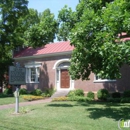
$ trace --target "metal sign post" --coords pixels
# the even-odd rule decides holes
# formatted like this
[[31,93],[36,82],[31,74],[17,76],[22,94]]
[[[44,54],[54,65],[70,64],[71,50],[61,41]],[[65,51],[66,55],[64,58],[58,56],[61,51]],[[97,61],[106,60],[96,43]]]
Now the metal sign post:
[[19,66],[21,65],[17,62],[15,66],[10,66],[9,69],[9,84],[15,85],[16,86],[16,90],[14,94],[16,100],[15,109],[15,113],[19,113],[19,91],[20,85],[25,84],[25,68]]
[[14,93],[16,101],[15,108],[15,113],[19,113],[19,86],[17,84],[16,88],[15,95]]

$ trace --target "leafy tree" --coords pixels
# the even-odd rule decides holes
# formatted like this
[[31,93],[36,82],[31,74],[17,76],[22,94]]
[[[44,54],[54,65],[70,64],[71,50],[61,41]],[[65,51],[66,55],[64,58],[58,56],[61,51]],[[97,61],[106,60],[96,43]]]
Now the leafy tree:
[[61,40],[65,41],[69,40],[69,37],[70,31],[74,26],[77,21],[77,17],[75,11],[74,13],[70,7],[69,9],[67,5],[65,5],[64,8],[62,8],[59,12],[58,16],[58,20],[59,26],[57,34],[57,38],[59,41],[63,41]]
[[27,4],[28,6],[28,1],[26,0],[1,0],[0,3],[0,17],[1,15],[0,24],[0,71],[0,85],[1,87],[4,79],[4,73],[7,72],[8,72],[8,66],[12,64],[12,50],[13,50],[20,46],[25,45],[34,47],[41,46],[42,46],[49,42],[53,41],[54,37],[57,30],[57,26],[58,24],[56,20],[54,19],[54,15],[51,13],[49,9],[45,10],[43,13],[39,14],[38,14],[37,10],[32,9],[28,9]]
[[28,9],[27,6],[28,2],[25,0],[1,0],[0,3],[0,17],[1,15],[0,24],[0,85],[1,87],[4,79],[4,73],[8,71],[8,66],[12,64],[12,50],[16,47],[22,44],[23,44],[23,38],[22,40],[23,32],[23,31],[21,27],[20,28],[19,20],[23,17],[28,13]]
[[130,1],[126,0],[106,0],[108,1],[100,0],[81,0],[79,4],[77,6],[76,12],[78,20],[73,28],[72,28],[70,36],[71,45],[75,45],[75,48],[72,55],[71,62],[70,73],[73,79],[77,79],[81,78],[84,80],[89,79],[89,76],[91,72],[95,73],[96,74],[102,78],[108,78],[112,79],[119,78],[121,77],[120,70],[124,63],[130,65],[130,43],[129,41],[125,41],[121,38],[124,38],[130,36],[130,28],[129,24],[130,20],[130,10],[129,12],[130,5]]
[[25,44],[29,46],[35,47],[42,46],[50,42],[53,42],[54,38],[55,40],[55,35],[57,31],[58,24],[57,20],[55,20],[53,12],[52,14],[49,9],[46,9],[43,13],[39,14],[39,22],[36,23],[30,26],[25,33]]

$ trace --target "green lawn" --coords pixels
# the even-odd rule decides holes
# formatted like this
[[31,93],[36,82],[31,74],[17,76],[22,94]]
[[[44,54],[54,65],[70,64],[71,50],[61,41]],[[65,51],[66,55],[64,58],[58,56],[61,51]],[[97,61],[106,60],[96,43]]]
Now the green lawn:
[[[0,105],[11,104],[15,103],[15,97],[3,97],[5,98],[0,98]],[[24,102],[24,99],[21,97],[19,97],[19,102]]]
[[[118,130],[118,122],[119,118],[130,119],[130,103],[128,104],[100,103],[96,103],[76,102],[52,102],[50,103],[21,107],[20,110],[21,113],[17,115],[12,114],[14,111],[14,109],[10,109],[0,110],[0,130]],[[127,129],[125,128],[121,129],[123,130]],[[23,113],[26,112],[28,113]]]

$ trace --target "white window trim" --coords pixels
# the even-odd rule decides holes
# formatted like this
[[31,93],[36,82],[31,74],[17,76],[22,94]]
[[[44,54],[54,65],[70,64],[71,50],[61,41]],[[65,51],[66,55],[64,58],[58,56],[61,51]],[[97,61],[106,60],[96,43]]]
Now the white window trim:
[[37,67],[41,67],[42,63],[40,62],[30,62],[25,64],[25,68]]
[[92,82],[96,83],[100,82],[98,83],[103,82],[116,82],[116,79],[111,80],[113,79],[96,79],[96,75],[94,75],[94,81]]
[[[40,68],[42,64],[41,62],[30,62],[26,64],[25,63],[26,73],[26,83],[35,83],[39,83],[38,78],[40,74],[40,71],[38,75],[37,67],[38,68]],[[29,68],[35,68],[36,74],[35,81],[33,82],[31,80],[31,69]]]
[[60,60],[59,60],[54,64],[53,69],[56,69],[59,64],[63,62],[70,62],[70,59],[62,59]]

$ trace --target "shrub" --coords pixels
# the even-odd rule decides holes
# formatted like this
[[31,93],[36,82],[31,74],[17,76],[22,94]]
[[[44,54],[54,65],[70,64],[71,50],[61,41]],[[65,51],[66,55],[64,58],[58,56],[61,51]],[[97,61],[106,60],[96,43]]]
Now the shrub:
[[45,94],[47,97],[51,97],[55,91],[53,87],[46,89]]
[[68,101],[68,97],[56,97],[58,98],[55,98],[51,101]]
[[67,96],[69,97],[80,96],[84,96],[84,93],[82,89],[78,89],[76,90],[70,91]]
[[97,94],[97,98],[102,100],[106,100],[109,95],[109,94],[108,90],[104,89],[99,89],[101,90],[98,90]]
[[130,103],[130,96],[129,98],[127,97],[125,98],[121,98],[121,103]]
[[11,97],[13,97],[13,94],[7,94],[9,95],[2,93],[0,93],[0,98]]
[[121,102],[121,98],[113,98],[111,97],[106,99],[108,100],[106,101],[111,102],[120,103]]
[[12,88],[7,88],[4,90],[4,94],[7,95],[13,94]]
[[46,97],[50,97],[51,95],[46,93],[42,93],[41,96]]
[[73,96],[71,97],[58,97],[53,99],[53,101],[75,101],[82,102],[91,101],[93,100],[87,97],[79,96]]
[[21,97],[25,100],[31,101],[34,100],[45,99],[41,96],[37,96],[31,95],[25,95]]
[[91,99],[94,99],[94,95],[95,96],[93,92],[89,91],[87,94],[87,97]]
[[46,94],[44,93],[41,94],[42,97],[46,97]]
[[123,97],[125,98],[130,97],[130,90],[126,90],[125,92],[124,90]]
[[39,96],[43,93],[42,92],[40,89],[36,89],[32,92],[31,93],[32,95]]
[[0,93],[0,98],[3,98],[8,96],[3,93]]
[[75,96],[73,97],[68,97],[68,100],[71,101],[78,101],[83,102],[89,101],[93,100],[87,97],[79,96]]
[[23,88],[22,87],[19,91],[19,93],[20,95],[27,94],[27,89]]
[[74,91],[70,91],[67,95],[67,97],[74,97],[75,95],[75,91],[73,90]]
[[84,96],[84,91],[82,89],[78,89],[76,90],[75,91],[75,95],[78,96]]
[[114,92],[113,94],[112,92],[112,97],[115,98],[120,98],[121,96],[122,95],[118,92]]

